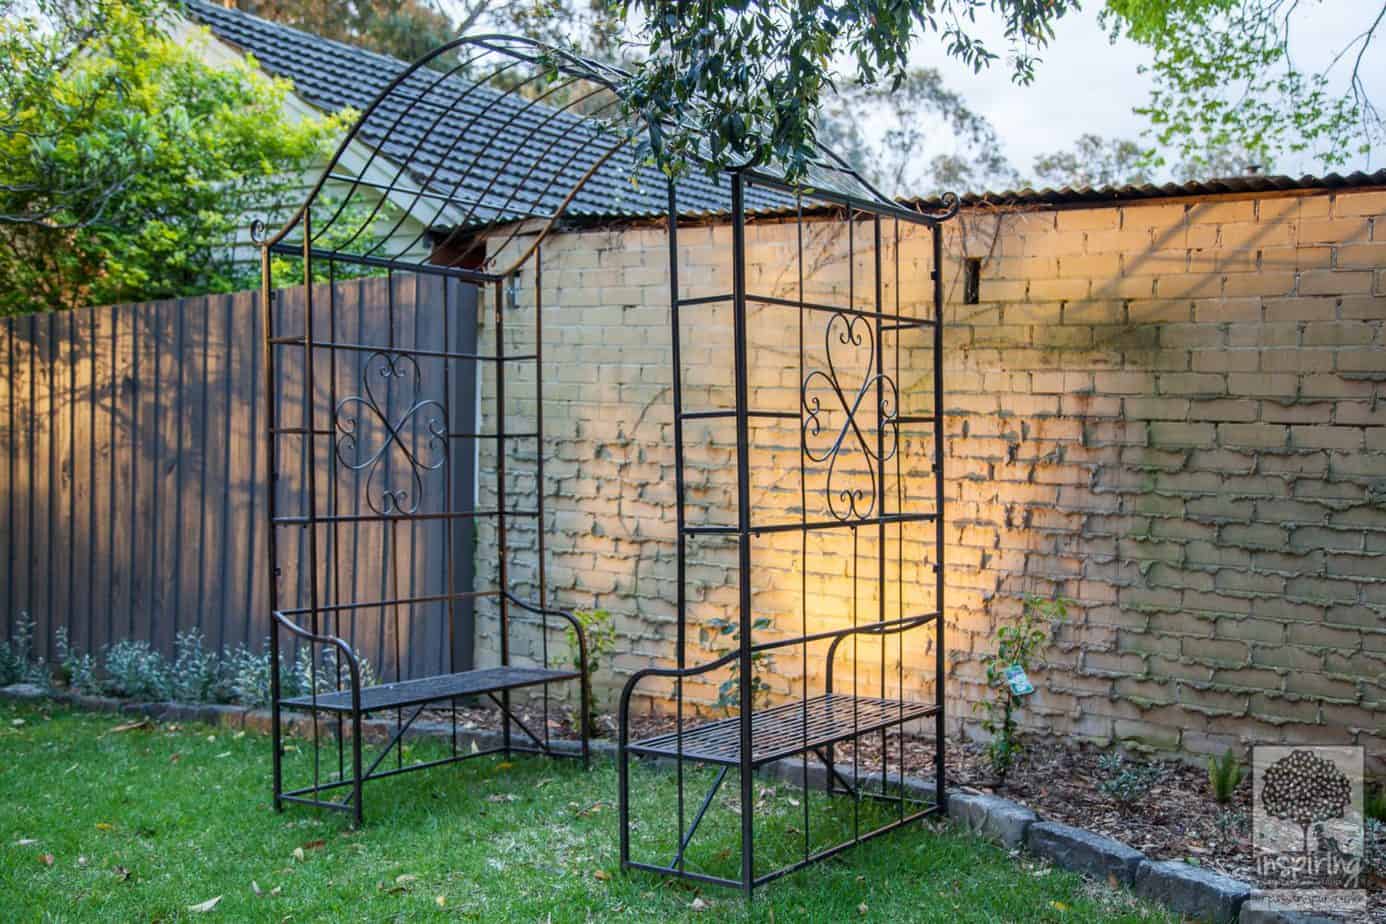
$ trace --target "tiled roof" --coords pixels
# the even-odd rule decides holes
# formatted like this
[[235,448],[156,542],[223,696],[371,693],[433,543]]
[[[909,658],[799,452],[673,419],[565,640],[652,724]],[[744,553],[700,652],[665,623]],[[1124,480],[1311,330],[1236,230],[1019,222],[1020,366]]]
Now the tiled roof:
[[[1029,188],[999,192],[968,193],[960,198],[963,208],[988,205],[1005,206],[1037,206],[1078,204],[1097,205],[1138,200],[1203,196],[1209,195],[1326,189],[1325,190],[1386,186],[1386,168],[1372,173],[1354,172],[1345,176],[1333,173],[1318,177],[1306,175],[1298,178],[1273,175],[1253,175],[1158,185],[1151,184],[1033,190]],[[929,196],[908,200],[911,205],[925,209],[938,208],[941,200]]]
[[[439,195],[453,195],[460,188],[481,206],[475,220],[488,222],[527,217],[532,212],[553,212],[606,147],[587,120],[459,78],[443,77],[426,69],[408,79],[400,92],[388,97],[379,115],[366,120],[360,137],[396,163],[407,165],[417,183],[435,186]],[[409,66],[404,62],[268,21],[203,0],[187,0],[186,12],[223,42],[250,53],[267,73],[290,80],[298,97],[324,112],[365,111],[376,95]],[[667,191],[663,175],[656,168],[638,162],[628,146],[601,166],[576,193],[563,214],[571,218],[606,219],[654,217],[667,211]],[[720,214],[730,210],[730,185],[727,177],[692,172],[679,181],[677,192],[681,215]],[[792,198],[768,189],[752,187],[746,193],[747,211],[780,211],[792,206]],[[487,166],[484,171],[456,171],[478,160]],[[429,105],[407,106],[411,91],[415,98],[429,97]],[[458,103],[440,116],[440,99]],[[541,136],[533,131],[543,121]]]

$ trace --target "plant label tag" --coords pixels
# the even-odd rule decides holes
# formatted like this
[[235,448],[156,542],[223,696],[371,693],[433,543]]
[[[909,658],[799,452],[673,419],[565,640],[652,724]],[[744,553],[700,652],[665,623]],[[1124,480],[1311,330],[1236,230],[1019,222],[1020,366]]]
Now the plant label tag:
[[1025,696],[1033,693],[1035,689],[1021,666],[1017,665],[1012,665],[1005,670],[1005,677],[1012,694],[1018,696]]

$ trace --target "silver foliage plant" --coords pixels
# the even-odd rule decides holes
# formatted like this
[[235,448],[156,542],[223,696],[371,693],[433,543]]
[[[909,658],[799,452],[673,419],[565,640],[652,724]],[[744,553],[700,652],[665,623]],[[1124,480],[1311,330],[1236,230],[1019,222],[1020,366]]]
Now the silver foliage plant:
[[[57,661],[51,666],[33,654],[34,622],[22,614],[9,641],[0,641],[0,686],[29,682],[50,689],[56,684],[78,693],[151,701],[174,701],[192,703],[232,703],[257,707],[269,703],[272,666],[268,638],[258,652],[243,644],[218,650],[208,648],[201,633],[194,629],[176,635],[172,660],[143,640],[120,640],[104,647],[97,655],[74,648],[65,626],[55,630]],[[335,647],[322,648],[315,665],[313,651],[306,645],[280,663],[280,682],[282,696],[308,695],[315,687],[320,694],[337,689],[339,658]],[[379,682],[369,661],[359,660],[362,687]],[[345,663],[340,665],[342,685],[349,683]]]

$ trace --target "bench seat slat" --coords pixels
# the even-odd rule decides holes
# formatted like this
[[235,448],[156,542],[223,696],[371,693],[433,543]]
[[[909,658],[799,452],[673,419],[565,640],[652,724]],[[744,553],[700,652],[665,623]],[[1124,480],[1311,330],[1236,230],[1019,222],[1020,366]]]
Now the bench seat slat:
[[[491,667],[462,672],[365,687],[360,690],[361,708],[363,712],[417,705],[430,702],[574,679],[580,676],[576,670],[557,670],[528,667]],[[300,696],[282,700],[281,705],[288,708],[309,709],[350,713],[352,708],[350,691],[319,693],[315,700],[310,696]]]

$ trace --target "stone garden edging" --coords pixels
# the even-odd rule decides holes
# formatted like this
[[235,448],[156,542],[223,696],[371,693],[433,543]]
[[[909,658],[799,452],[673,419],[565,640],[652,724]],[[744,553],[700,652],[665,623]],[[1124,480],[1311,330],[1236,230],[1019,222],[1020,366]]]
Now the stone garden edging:
[[[997,796],[964,790],[951,790],[946,798],[947,815],[957,826],[1010,849],[1024,849],[1058,867],[1130,889],[1136,895],[1183,915],[1214,924],[1340,924],[1333,919],[1274,907],[1256,900],[1252,884],[1179,861],[1155,861],[1120,841],[1065,824],[1045,821],[1029,807]],[[269,733],[272,714],[268,710],[234,705],[125,701],[107,697],[49,691],[23,684],[0,689],[0,697],[21,700],[51,699],[91,711],[143,716],[158,722],[198,722],[228,728]],[[804,781],[805,768],[801,759],[785,759],[762,768],[768,778],[797,783]],[[485,748],[501,744],[500,732],[459,728],[457,738],[459,746]],[[451,724],[417,721],[404,737],[452,739]],[[932,780],[904,777],[904,790],[929,801],[937,791]],[[369,740],[387,740],[393,727],[389,721],[364,720],[363,736]],[[614,758],[617,750],[614,742],[594,738],[590,743],[591,755]],[[810,786],[826,784],[825,767],[811,763],[806,770]],[[311,731],[311,722],[299,716],[287,717],[291,734]],[[577,753],[577,741],[555,740],[551,746],[556,750]],[[862,781],[879,780],[880,774],[863,774]],[[843,776],[850,778],[854,772],[844,767]]]

